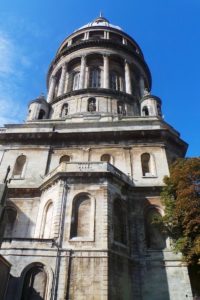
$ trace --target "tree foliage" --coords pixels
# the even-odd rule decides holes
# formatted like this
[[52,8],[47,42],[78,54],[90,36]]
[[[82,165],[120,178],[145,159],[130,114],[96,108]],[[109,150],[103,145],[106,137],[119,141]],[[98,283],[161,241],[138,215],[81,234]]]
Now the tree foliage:
[[171,237],[173,244],[175,250],[182,252],[184,258],[190,265],[200,263],[200,158],[187,158],[185,159],[178,159],[170,168],[170,177],[165,177],[163,182],[167,185],[163,189],[161,196],[165,209],[165,215],[163,219],[168,235]]

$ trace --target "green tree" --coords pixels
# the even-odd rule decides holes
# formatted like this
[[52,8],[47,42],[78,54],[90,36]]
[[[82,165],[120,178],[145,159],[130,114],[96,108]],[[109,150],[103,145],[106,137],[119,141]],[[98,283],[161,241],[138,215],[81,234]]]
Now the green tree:
[[165,209],[165,215],[163,218],[164,223],[167,233],[171,238],[175,250],[181,252],[188,265],[195,265],[200,264],[200,158],[188,158],[184,159],[179,159],[170,166],[170,177],[165,177],[163,182],[167,185],[163,189],[161,196]]

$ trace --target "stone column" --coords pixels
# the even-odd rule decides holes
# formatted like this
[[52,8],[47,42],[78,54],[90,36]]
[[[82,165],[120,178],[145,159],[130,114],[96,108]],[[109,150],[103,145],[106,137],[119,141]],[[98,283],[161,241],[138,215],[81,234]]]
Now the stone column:
[[140,91],[141,99],[144,95],[145,86],[144,83],[144,79],[141,75],[139,82]]
[[52,101],[55,87],[56,83],[56,77],[54,76],[52,76],[50,83],[48,94],[47,98],[47,102],[50,103]]
[[64,93],[67,93],[68,91],[68,86],[69,78],[69,74],[70,73],[66,72],[65,82],[64,89]]
[[81,61],[80,76],[80,78],[79,89],[83,89],[84,87],[85,76],[86,66],[86,56],[82,56]]
[[130,94],[132,93],[131,80],[130,71],[130,67],[127,61],[125,61],[125,89],[126,93]]
[[109,57],[106,55],[103,56],[104,66],[104,78],[103,87],[108,89],[109,87]]
[[62,67],[61,75],[59,83],[58,92],[58,96],[62,95],[64,92],[65,83],[66,75],[67,67],[65,63]]

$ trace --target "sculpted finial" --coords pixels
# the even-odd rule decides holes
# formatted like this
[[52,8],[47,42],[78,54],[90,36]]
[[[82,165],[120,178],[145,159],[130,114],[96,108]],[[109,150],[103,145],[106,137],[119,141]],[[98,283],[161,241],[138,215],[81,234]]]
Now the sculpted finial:
[[148,88],[145,88],[144,91],[144,96],[150,95],[150,90],[149,92]]

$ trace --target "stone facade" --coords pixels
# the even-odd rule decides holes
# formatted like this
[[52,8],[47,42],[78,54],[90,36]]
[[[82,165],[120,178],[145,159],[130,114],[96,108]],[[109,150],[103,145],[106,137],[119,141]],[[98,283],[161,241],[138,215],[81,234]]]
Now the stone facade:
[[[163,183],[163,177],[169,174],[169,165],[175,158],[185,156],[187,144],[180,139],[180,134],[162,119],[161,99],[150,94],[151,84],[151,75],[141,50],[135,41],[118,27],[110,24],[105,18],[101,17],[76,31],[64,41],[58,50],[47,75],[48,95],[46,100],[43,95],[29,103],[27,121],[23,124],[9,124],[0,129],[0,182],[7,180],[8,189],[1,219],[2,242],[1,253],[11,264],[11,274],[6,300],[30,299],[81,300],[124,300],[133,299],[172,300],[192,299],[187,267],[183,265],[180,255],[175,255],[170,248],[170,241],[152,223],[152,217],[165,213],[159,196]],[[11,169],[9,174],[5,173],[9,165]]]

